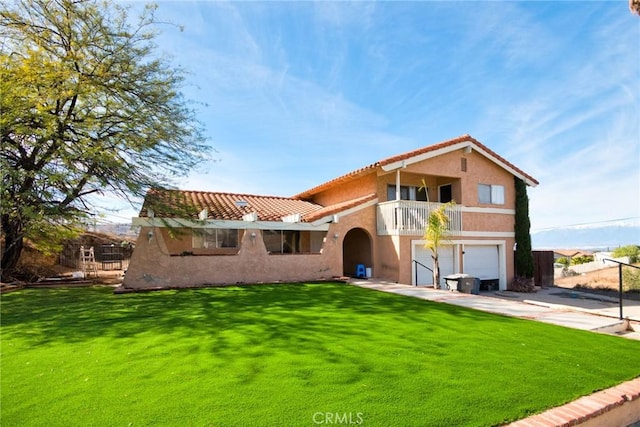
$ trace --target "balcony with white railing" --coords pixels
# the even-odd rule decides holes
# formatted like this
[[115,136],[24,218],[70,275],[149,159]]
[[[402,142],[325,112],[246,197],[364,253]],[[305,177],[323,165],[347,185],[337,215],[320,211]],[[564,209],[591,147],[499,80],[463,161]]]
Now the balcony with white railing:
[[[377,204],[377,231],[378,235],[415,235],[420,236],[424,234],[427,219],[430,213],[442,205],[441,203],[400,200],[394,200]],[[451,235],[458,235],[461,231],[462,222],[460,205],[453,205],[445,210],[449,218],[449,231]]]

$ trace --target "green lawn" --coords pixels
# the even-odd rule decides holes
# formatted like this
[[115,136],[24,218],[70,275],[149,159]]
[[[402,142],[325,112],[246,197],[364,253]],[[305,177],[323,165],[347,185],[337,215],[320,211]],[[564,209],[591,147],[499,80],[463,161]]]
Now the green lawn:
[[110,288],[31,289],[1,296],[1,426],[55,425],[134,426],[150,425],[228,426],[306,426],[323,425],[412,426],[493,425],[514,420],[640,375],[640,342],[569,329],[338,284],[309,284],[301,285],[266,285],[115,295]]

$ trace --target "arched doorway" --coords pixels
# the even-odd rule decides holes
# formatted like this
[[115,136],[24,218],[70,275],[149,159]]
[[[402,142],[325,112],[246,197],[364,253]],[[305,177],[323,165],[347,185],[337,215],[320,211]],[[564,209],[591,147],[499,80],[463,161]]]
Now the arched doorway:
[[372,249],[371,238],[368,232],[361,228],[355,228],[348,231],[343,240],[343,274],[346,276],[354,276],[356,273],[356,268],[357,264],[364,264],[366,268],[373,268]]

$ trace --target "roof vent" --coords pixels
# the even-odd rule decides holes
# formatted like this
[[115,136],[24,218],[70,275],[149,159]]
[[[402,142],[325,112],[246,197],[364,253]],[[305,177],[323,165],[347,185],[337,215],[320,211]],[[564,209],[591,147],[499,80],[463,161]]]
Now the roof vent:
[[301,222],[301,214],[297,213],[299,214],[291,214],[284,217],[282,217],[282,221],[288,223],[297,223]]
[[248,202],[244,200],[236,200],[235,203],[236,207],[241,208],[245,208],[248,204]]
[[245,221],[253,222],[257,221],[258,217],[258,213],[256,212],[250,212],[250,213],[243,215],[242,219]]

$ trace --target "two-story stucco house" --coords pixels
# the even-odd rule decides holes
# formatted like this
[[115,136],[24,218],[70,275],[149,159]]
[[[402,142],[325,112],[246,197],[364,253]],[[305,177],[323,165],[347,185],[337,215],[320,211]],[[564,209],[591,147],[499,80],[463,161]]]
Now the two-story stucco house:
[[[336,178],[289,198],[239,194],[174,190],[155,190],[148,193],[139,218],[134,218],[134,225],[142,226],[139,239],[123,284],[124,288],[176,287],[215,284],[318,280],[356,274],[357,266],[364,266],[371,277],[399,283],[424,285],[432,284],[432,273],[423,266],[432,267],[431,252],[424,248],[423,236],[426,218],[431,210],[443,203],[455,200],[456,205],[449,209],[450,233],[447,244],[439,250],[441,276],[456,273],[467,273],[505,290],[514,275],[515,177],[530,186],[537,186],[536,180],[470,136],[464,136],[388,158]],[[153,212],[152,200],[182,201],[180,213],[163,209]]]

